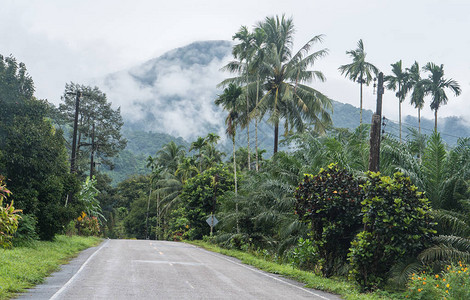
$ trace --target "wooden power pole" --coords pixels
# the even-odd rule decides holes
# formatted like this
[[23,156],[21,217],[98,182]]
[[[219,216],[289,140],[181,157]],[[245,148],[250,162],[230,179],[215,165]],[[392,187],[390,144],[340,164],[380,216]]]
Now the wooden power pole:
[[372,117],[371,127],[370,134],[370,146],[369,167],[369,171],[375,172],[379,172],[380,147],[381,130],[382,108],[382,96],[384,92],[383,83],[383,74],[381,71],[378,78],[377,95],[376,113]]
[[80,100],[81,92],[79,91],[74,92],[76,93],[68,93],[71,94],[76,95],[75,112],[74,122],[73,133],[72,141],[71,158],[71,173],[75,173],[76,171],[75,165],[76,161],[77,140],[78,122],[79,112]]

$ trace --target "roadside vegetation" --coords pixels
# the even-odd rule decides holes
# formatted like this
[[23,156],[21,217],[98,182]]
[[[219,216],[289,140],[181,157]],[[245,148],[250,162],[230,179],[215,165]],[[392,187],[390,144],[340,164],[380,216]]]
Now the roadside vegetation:
[[60,265],[66,263],[81,251],[87,248],[98,245],[101,239],[94,237],[83,237],[75,236],[71,237],[58,235],[53,242],[47,241],[35,241],[26,246],[16,247],[14,249],[0,250],[0,299],[12,299],[14,295],[43,282],[45,277],[59,269]]

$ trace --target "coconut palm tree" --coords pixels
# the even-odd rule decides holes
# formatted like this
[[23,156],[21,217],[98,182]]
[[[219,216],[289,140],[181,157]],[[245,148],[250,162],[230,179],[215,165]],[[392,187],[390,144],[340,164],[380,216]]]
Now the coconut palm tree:
[[423,69],[429,72],[428,78],[423,80],[422,83],[423,88],[426,95],[431,95],[432,99],[430,106],[433,111],[434,109],[435,119],[435,131],[437,131],[437,117],[438,109],[443,105],[447,104],[448,98],[445,91],[446,89],[450,89],[454,94],[455,96],[459,96],[461,92],[461,89],[457,81],[450,79],[445,79],[444,76],[443,63],[439,66],[433,63],[429,62]]
[[417,110],[418,112],[418,133],[421,134],[421,125],[420,112],[424,105],[424,91],[422,83],[422,80],[420,76],[420,70],[418,62],[415,62],[411,67],[406,69],[406,71],[409,75],[409,89],[413,89],[410,102]]
[[203,156],[202,152],[207,143],[206,139],[202,137],[198,137],[196,141],[192,142],[190,147],[188,151],[197,150],[198,152],[199,168],[199,172],[202,173],[202,160],[203,162],[202,156]]
[[[233,163],[234,177],[235,195],[236,197],[238,192],[237,181],[237,177],[236,154],[235,143],[236,127],[238,119],[238,110],[241,105],[241,101],[240,97],[242,94],[242,88],[232,83],[224,90],[224,91],[215,101],[215,105],[220,105],[224,107],[224,109],[228,111],[228,115],[225,122],[227,126],[226,132],[229,137],[231,137],[233,146]],[[237,227],[237,233],[239,233],[239,225],[238,218],[236,223]],[[236,214],[238,217],[238,201],[236,204]]]
[[261,67],[262,75],[266,82],[264,86],[266,93],[258,103],[255,111],[269,111],[270,115],[269,121],[274,125],[274,153],[278,152],[279,125],[282,119],[299,131],[305,130],[305,120],[313,123],[316,130],[323,133],[332,120],[328,111],[333,109],[329,98],[311,87],[304,84],[313,80],[326,81],[324,75],[319,71],[313,71],[307,70],[315,61],[328,53],[328,49],[322,49],[308,55],[313,44],[323,41],[321,34],[310,39],[297,53],[292,54],[294,26],[292,18],[286,19],[283,15],[281,18],[277,17],[268,17],[257,26],[264,31],[266,38],[265,43],[266,47],[265,58]]
[[359,39],[356,50],[352,50],[345,52],[353,59],[352,63],[340,66],[339,69],[342,75],[343,74],[351,80],[360,84],[360,124],[362,124],[362,118],[363,96],[363,84],[369,85],[372,79],[372,74],[376,75],[379,71],[374,65],[370,63],[365,61],[366,56],[362,39]]
[[[244,61],[244,64],[243,70],[246,87],[248,89],[249,79],[249,69],[251,60],[252,60],[255,49],[252,45],[253,41],[253,34],[249,32],[248,28],[246,26],[242,26],[238,32],[232,37],[233,40],[237,40],[240,42],[234,46],[232,52],[235,59],[239,59],[242,65]],[[250,136],[249,129],[250,117],[249,119],[250,106],[248,94],[248,90],[245,92],[246,106],[246,118],[245,125],[247,132],[247,149],[250,154]],[[251,167],[251,163],[249,158],[248,161],[248,169],[252,168]]]
[[157,152],[157,156],[156,160],[158,165],[162,166],[168,170],[169,172],[174,174],[176,171],[180,162],[185,155],[184,146],[180,145],[177,145],[174,141],[170,141],[170,142],[166,144]]
[[401,105],[405,98],[409,90],[409,75],[402,67],[402,60],[401,60],[393,64],[391,64],[392,70],[393,75],[389,75],[384,77],[384,81],[387,82],[387,87],[388,89],[396,91],[396,96],[399,101],[399,138],[402,143],[402,133],[401,110]]

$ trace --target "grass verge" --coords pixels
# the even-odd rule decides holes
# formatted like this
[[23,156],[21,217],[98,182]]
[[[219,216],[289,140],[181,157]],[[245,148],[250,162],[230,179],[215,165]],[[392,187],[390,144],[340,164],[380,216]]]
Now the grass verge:
[[36,241],[27,246],[4,250],[0,248],[0,299],[10,299],[17,293],[43,282],[45,277],[54,271],[58,270],[60,265],[66,263],[81,251],[92,246],[98,245],[102,240],[96,237],[62,236],[57,236],[53,242]]
[[283,276],[306,284],[306,287],[324,291],[339,295],[343,298],[349,300],[401,299],[400,295],[395,295],[380,291],[369,293],[360,293],[358,287],[354,284],[341,278],[327,278],[313,274],[315,273],[300,270],[288,265],[284,265],[264,260],[253,255],[242,251],[225,249],[203,241],[184,241],[186,242],[203,248],[210,251],[219,253],[239,259],[243,263],[271,273],[278,274]]

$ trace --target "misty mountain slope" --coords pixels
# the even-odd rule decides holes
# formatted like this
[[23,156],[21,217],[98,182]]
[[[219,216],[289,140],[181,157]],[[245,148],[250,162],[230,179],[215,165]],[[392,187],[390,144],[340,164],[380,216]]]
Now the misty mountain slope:
[[[221,67],[231,60],[232,43],[228,41],[200,41],[170,51],[158,57],[127,70],[109,75],[102,79],[100,85],[114,105],[120,106],[125,122],[125,127],[131,130],[150,132],[159,132],[182,138],[189,142],[210,132],[216,133],[225,139],[225,126],[224,121],[227,114],[221,108],[214,105],[214,99],[223,91],[215,86],[232,74],[220,71]],[[354,129],[359,125],[359,109],[351,105],[333,101],[334,111],[332,117],[335,127]],[[455,136],[470,136],[470,129],[461,118],[444,118],[439,120],[439,129],[448,143],[454,144],[456,140]],[[262,120],[259,132],[260,148],[268,150],[268,155],[272,150],[272,143],[273,131],[272,126],[266,122]],[[417,127],[416,117],[404,116],[404,136],[406,136],[406,126],[412,126]],[[237,146],[246,146],[246,132],[238,130]],[[388,120],[387,132],[398,136],[398,125]],[[364,110],[363,119],[365,123],[370,123],[372,111]],[[231,145],[229,141],[222,147],[228,155],[231,151]],[[423,128],[427,127],[434,128],[429,125],[432,120],[422,119]],[[254,147],[254,123],[251,128],[251,146]],[[151,154],[155,154],[156,148]]]
[[227,75],[218,70],[230,60],[232,43],[228,41],[206,41],[193,43],[187,46],[170,51],[159,57],[148,61],[136,67],[107,76],[99,82],[100,85],[114,104],[120,106],[127,127],[144,131],[162,132],[190,140],[210,132],[223,133],[222,128],[225,116],[221,109],[215,106],[213,102],[219,92],[216,87]]

